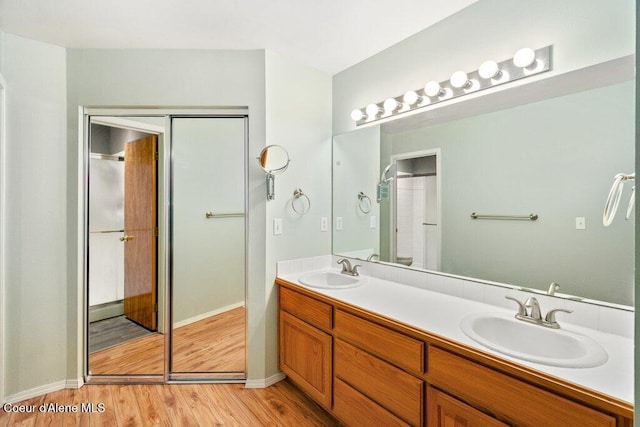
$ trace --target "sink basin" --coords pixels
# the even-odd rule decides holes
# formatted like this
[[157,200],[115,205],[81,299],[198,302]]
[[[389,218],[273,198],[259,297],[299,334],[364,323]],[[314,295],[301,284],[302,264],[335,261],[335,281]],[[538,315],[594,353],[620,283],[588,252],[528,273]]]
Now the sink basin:
[[489,348],[504,354],[528,361],[552,366],[578,368],[594,367],[604,364],[608,358],[606,350],[598,343],[590,337],[561,329],[553,329],[525,322],[517,319],[513,316],[489,313],[469,315],[461,321],[460,328],[466,335],[475,341]]
[[350,276],[331,271],[322,271],[320,272],[315,272],[306,274],[300,277],[299,280],[302,284],[312,287],[330,289],[338,289],[353,288],[363,284],[362,279],[358,276]]

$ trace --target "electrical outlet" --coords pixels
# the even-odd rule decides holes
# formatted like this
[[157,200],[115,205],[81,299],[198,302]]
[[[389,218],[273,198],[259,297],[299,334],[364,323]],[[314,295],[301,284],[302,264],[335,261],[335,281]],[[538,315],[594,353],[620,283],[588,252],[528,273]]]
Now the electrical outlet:
[[336,217],[336,230],[338,230],[338,231],[343,229],[343,218],[341,217]]
[[280,218],[276,218],[274,219],[273,220],[273,235],[281,235],[283,232],[283,220]]
[[586,221],[584,217],[576,217],[575,222],[576,231],[577,230],[585,230],[586,228]]
[[328,218],[326,217],[321,217],[320,226],[321,232],[325,232],[328,231]]
[[370,228],[374,229],[377,228],[377,217],[375,216],[371,216],[370,219]]

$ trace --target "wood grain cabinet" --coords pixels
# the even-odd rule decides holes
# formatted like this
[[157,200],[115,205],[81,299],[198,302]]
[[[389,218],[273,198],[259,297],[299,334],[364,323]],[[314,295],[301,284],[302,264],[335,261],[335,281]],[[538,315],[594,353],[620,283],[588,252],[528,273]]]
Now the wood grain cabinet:
[[[331,306],[302,295],[287,290],[280,293],[279,334],[279,349],[280,367],[283,372],[305,392],[325,408],[331,411],[332,401],[332,372],[333,368],[332,357],[332,336],[318,327],[330,327],[332,322],[331,316],[332,312]],[[285,307],[293,307],[293,311],[300,317],[295,316],[285,310]]]
[[537,426],[562,427],[571,426],[612,427],[616,426],[616,418],[534,386],[522,381],[436,347],[429,350],[430,383],[435,386],[472,405],[496,416],[512,425],[536,427]]
[[504,427],[508,425],[479,411],[472,407],[430,386],[427,391],[427,425],[430,427]]
[[519,366],[466,346],[343,303],[278,279],[279,289],[279,341],[280,369],[305,392],[347,426],[399,426],[466,427],[530,426],[631,427],[633,423],[633,406],[610,397]]

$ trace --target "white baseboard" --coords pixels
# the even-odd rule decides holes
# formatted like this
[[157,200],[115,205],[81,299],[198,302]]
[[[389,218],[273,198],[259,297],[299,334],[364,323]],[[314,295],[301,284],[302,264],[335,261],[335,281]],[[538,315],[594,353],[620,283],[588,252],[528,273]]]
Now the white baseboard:
[[3,399],[3,403],[15,403],[19,402],[46,394],[65,389],[69,380],[61,380],[56,382],[44,385],[7,396]]
[[209,312],[203,313],[199,315],[179,321],[174,323],[174,328],[178,328],[204,319],[212,316],[220,314],[233,309],[245,306],[245,302],[241,301],[230,305],[225,306]]
[[84,382],[83,378],[79,378],[77,379],[67,379],[65,382],[65,388],[68,389],[78,389],[84,386]]
[[286,378],[286,374],[280,372],[265,379],[247,380],[246,379],[245,388],[266,388]]

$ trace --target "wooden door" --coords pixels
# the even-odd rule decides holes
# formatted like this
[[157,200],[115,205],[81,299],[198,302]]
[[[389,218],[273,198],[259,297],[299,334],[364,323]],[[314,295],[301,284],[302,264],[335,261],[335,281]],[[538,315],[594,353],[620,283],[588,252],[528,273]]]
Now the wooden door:
[[149,136],[125,143],[125,158],[124,235],[122,239],[125,245],[124,290],[124,314],[128,318],[152,331],[157,330],[157,276],[156,272],[157,230],[157,135]]

